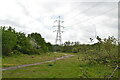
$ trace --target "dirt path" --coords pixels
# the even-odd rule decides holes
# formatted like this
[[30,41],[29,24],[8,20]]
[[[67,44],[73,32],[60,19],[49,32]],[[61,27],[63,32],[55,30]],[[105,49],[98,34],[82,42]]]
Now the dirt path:
[[68,58],[72,56],[75,56],[73,55],[67,54],[63,54],[66,55],[58,58],[56,58],[53,60],[46,61],[37,63],[30,64],[20,65],[21,66],[8,67],[0,69],[0,72],[2,69],[2,71],[15,69],[25,67],[35,65],[39,65],[45,63],[52,62],[66,58]]

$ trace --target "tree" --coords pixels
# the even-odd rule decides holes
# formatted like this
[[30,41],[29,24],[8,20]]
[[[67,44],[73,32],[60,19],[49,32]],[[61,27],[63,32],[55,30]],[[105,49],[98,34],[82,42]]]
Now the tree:
[[47,43],[46,44],[48,50],[46,50],[52,52],[53,51],[53,47],[51,43],[49,42]]
[[100,37],[98,36],[97,35],[97,40],[101,43],[102,42]]
[[12,50],[15,46],[17,42],[17,37],[15,33],[13,31],[12,33],[9,27],[6,31],[5,28],[3,28],[2,31],[2,49],[3,55],[8,55]]
[[30,40],[26,37],[24,33],[18,32],[17,35],[17,44],[15,48],[16,49],[23,53],[28,54],[32,54],[30,53],[32,49],[32,45],[30,44]]
[[44,39],[45,38],[41,38],[43,37],[38,33],[31,33],[33,34],[29,34],[28,36],[30,39],[34,39],[34,41],[38,44],[36,45],[41,47],[40,48],[41,52],[47,52],[47,48],[46,43]]

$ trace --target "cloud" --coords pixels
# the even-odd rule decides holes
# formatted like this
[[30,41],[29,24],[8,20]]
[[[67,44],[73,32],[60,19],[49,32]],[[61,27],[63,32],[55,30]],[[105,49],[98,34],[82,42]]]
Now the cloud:
[[118,9],[116,0],[114,1],[111,0],[103,2],[104,1],[100,0],[95,1],[95,0],[90,1],[92,2],[83,0],[67,1],[58,1],[50,0],[52,1],[44,0],[20,0],[1,0],[0,3],[0,25],[8,25],[13,27],[17,29],[17,31],[21,31],[27,33],[25,34],[29,34],[33,32],[37,32],[41,34],[45,39],[48,42],[55,43],[56,33],[53,33],[53,31],[57,29],[52,27],[53,25],[57,25],[57,23],[54,23],[54,20],[58,19],[58,16],[61,16],[61,20],[62,20],[66,21],[62,24],[60,25],[65,26],[64,33],[62,33],[62,41],[64,42],[69,40],[70,41],[79,41],[82,43],[88,43],[90,42],[89,38],[94,38],[95,40],[95,35],[97,35],[103,38],[110,36],[116,36],[117,38],[118,22],[118,13],[117,9]]

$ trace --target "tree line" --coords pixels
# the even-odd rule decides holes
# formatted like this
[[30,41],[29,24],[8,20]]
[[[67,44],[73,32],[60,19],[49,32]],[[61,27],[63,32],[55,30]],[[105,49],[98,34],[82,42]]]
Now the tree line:
[[9,26],[8,28],[4,26],[2,28],[2,25],[0,29],[2,30],[2,53],[4,57],[4,55],[7,56],[14,54],[22,54],[20,53],[26,54],[30,54],[28,55],[33,54],[39,54],[49,52],[53,50],[52,47],[51,43],[45,41],[45,39],[38,33],[33,33],[26,35],[25,33],[21,32],[16,32],[14,28],[13,30],[13,28]]
[[[81,44],[78,42],[73,42],[67,41],[62,45],[60,46],[56,45],[56,51],[61,52],[69,53],[73,53],[86,54],[85,59],[86,60],[90,62],[90,64],[99,63],[109,64],[109,63],[115,66],[119,63],[119,59],[118,54],[119,50],[118,52],[119,48],[118,50],[119,47],[118,47],[120,44],[119,45],[118,41],[114,36],[110,37],[110,36],[107,38],[101,39],[98,35],[96,39],[99,41],[97,43],[91,44]],[[91,41],[91,38],[90,39]]]
[[[98,35],[97,38],[98,42],[93,44],[81,44],[78,42],[73,42],[67,41],[61,45],[54,45],[49,42],[46,42],[44,38],[38,33],[33,33],[26,35],[25,33],[21,32],[16,32],[13,28],[9,26],[8,28],[4,26],[2,27],[1,25],[2,35],[2,52],[3,56],[6,55],[21,54],[21,53],[24,54],[41,54],[49,52],[56,52],[73,53],[77,53],[86,54],[86,60],[93,61],[90,63],[97,63],[95,62],[102,63],[107,63],[111,62],[117,64],[118,60],[118,48],[119,44],[117,39],[114,37],[112,36],[111,38],[110,36],[107,38],[101,39]],[[90,42],[91,41],[94,39],[90,38]]]

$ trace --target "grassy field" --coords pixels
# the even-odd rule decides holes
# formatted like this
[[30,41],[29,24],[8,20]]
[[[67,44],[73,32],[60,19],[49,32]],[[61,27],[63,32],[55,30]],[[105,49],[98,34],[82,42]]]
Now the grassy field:
[[[68,58],[53,62],[51,62],[39,65],[31,66],[26,67],[12,70],[4,71],[3,72],[3,78],[81,78],[79,77],[88,78],[86,77],[91,78],[102,78],[106,76],[108,76],[112,73],[114,69],[103,64],[89,64],[88,61],[83,61],[85,55],[83,54],[72,54],[76,56],[73,56]],[[18,57],[13,57],[3,58],[3,67],[13,66],[17,65],[33,63],[40,62],[53,59],[56,57],[60,57],[65,55],[62,53],[57,53],[59,54],[53,53],[48,53],[50,54],[39,55],[35,55],[31,56],[27,55],[22,55]],[[4,64],[16,64],[14,65],[7,65],[7,66]],[[117,71],[116,74],[114,75],[117,75]],[[79,56],[79,60],[78,58]]]
[[26,54],[14,55],[10,57],[4,57],[2,60],[3,65],[2,63],[4,69],[5,66],[6,67],[16,66],[25,64],[29,64],[41,62],[54,59],[57,57],[60,57],[65,55],[62,53],[59,54],[55,53],[44,53],[46,54],[36,55],[26,55],[28,54],[24,55]]

